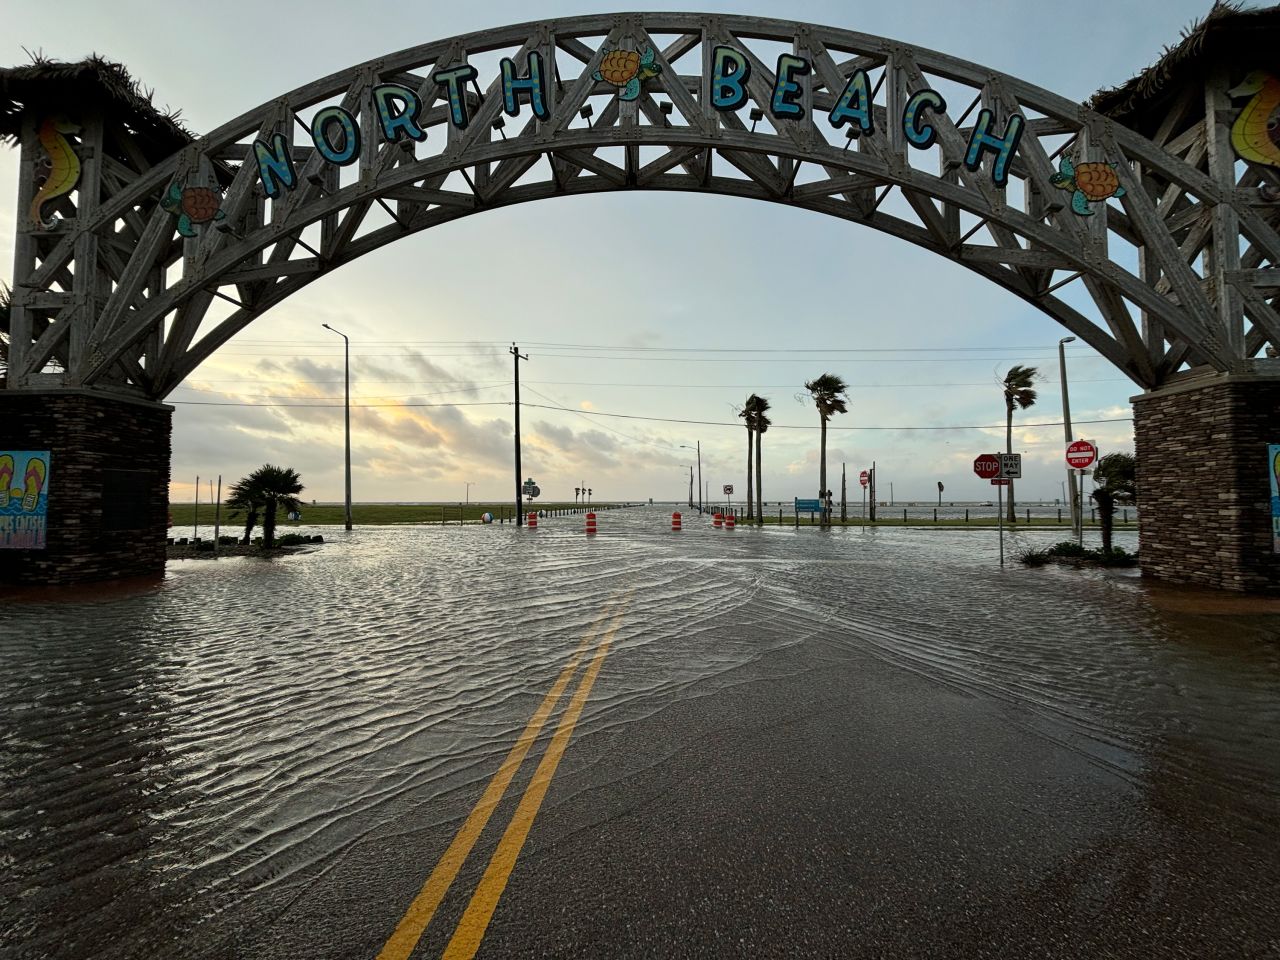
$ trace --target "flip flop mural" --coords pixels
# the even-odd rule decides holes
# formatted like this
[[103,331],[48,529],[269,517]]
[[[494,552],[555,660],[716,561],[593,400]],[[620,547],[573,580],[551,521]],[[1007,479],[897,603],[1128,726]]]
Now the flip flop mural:
[[43,549],[46,544],[48,484],[50,456],[49,451],[0,451],[0,549]]

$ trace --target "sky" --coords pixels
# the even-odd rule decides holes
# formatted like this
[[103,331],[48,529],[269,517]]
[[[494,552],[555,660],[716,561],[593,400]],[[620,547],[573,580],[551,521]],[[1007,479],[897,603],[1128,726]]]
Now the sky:
[[[1025,458],[1019,500],[1059,498],[1065,476],[1057,342],[1069,332],[1021,300],[948,260],[881,233],[806,211],[721,196],[634,192],[560,198],[484,213],[408,237],[318,280],[253,322],[166,399],[175,406],[171,498],[190,502],[196,477],[232,482],[266,461],[298,469],[311,499],[336,502],[343,497],[343,343],[324,322],[351,337],[353,499],[360,501],[508,501],[514,488],[511,342],[530,356],[521,366],[522,472],[540,485],[543,500],[573,501],[577,487],[591,487],[593,500],[684,500],[699,444],[703,478],[717,500],[724,484],[746,487],[746,432],[736,414],[752,391],[770,399],[773,426],[763,439],[765,501],[817,496],[819,420],[802,384],[827,371],[848,381],[849,413],[832,419],[828,442],[829,483],[838,499],[841,464],[848,466],[851,501],[858,471],[877,462],[880,499],[933,501],[942,481],[945,500],[988,500],[994,491],[972,473],[972,459],[1004,446],[1002,377],[1015,362],[1039,368],[1039,402],[1015,419],[1014,447]],[[43,0],[4,0],[0,63],[18,66],[32,53],[73,61],[93,52],[120,62],[198,135],[298,86],[367,59],[451,35],[539,18],[635,9],[614,3],[308,3],[306,16],[266,20],[268,5],[230,0],[208,5],[62,0],[54,17]],[[945,3],[703,3],[697,6],[651,3],[644,7],[789,17],[884,36],[983,64],[1077,101],[1132,77],[1210,8],[1208,0],[1100,0]],[[1131,398],[1139,388],[1079,341],[1067,347],[1072,420],[1105,453],[1132,449]],[[0,282],[12,279],[17,151],[0,148]],[[739,266],[727,280],[709,268],[728,242]],[[780,251],[769,240],[787,229],[804,240]]]

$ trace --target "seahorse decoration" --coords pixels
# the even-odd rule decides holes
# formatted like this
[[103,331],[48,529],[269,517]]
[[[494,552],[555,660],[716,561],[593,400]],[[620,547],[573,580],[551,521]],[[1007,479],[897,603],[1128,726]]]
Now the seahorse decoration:
[[1254,71],[1246,76],[1240,85],[1228,91],[1230,97],[1252,96],[1232,125],[1230,140],[1235,151],[1242,160],[1280,167],[1280,79],[1264,71]]
[[47,230],[53,228],[53,223],[44,221],[41,210],[46,202],[70,192],[78,181],[81,170],[80,162],[64,134],[79,132],[81,128],[62,117],[48,117],[40,125],[38,138],[48,157],[48,174],[33,199],[30,210],[30,221],[38,229]]

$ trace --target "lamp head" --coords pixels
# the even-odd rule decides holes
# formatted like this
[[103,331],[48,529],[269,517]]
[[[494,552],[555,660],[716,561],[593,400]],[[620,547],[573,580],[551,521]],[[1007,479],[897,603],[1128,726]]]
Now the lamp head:
[[1073,336],[1061,338],[1059,342],[1060,345],[1071,342],[1075,342],[1077,338]]

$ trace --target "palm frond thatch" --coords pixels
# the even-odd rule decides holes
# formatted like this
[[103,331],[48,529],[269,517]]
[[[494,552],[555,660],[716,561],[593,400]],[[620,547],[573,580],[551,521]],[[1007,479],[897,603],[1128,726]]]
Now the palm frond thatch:
[[35,53],[30,64],[0,69],[0,140],[14,142],[21,134],[22,115],[29,108],[44,112],[99,110],[108,118],[120,121],[152,149],[148,152],[160,157],[166,156],[192,142],[194,135],[179,122],[180,111],[157,108],[153,103],[154,91],[143,87],[133,78],[125,67],[95,54],[76,62],[58,61]]
[[1280,6],[1246,10],[1238,0],[1216,0],[1206,16],[1183,30],[1181,41],[1165,47],[1159,60],[1119,86],[1098,90],[1085,105],[1147,135],[1158,125],[1168,107],[1168,101],[1177,95],[1189,84],[1201,84],[1216,65],[1225,60],[1234,68],[1262,67],[1275,62],[1275,51],[1280,45]]

